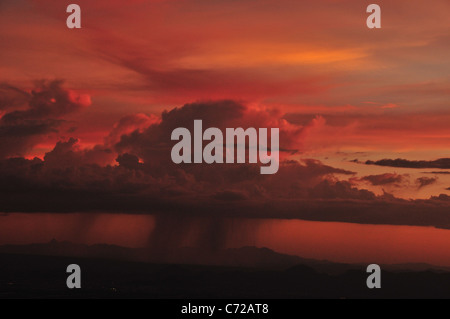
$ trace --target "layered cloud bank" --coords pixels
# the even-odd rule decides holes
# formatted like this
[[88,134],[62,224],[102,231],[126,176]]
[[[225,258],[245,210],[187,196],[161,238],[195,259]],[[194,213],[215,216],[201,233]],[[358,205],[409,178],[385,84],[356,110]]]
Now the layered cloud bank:
[[[156,214],[160,219],[166,216],[183,216],[187,218],[199,216],[215,217],[292,218],[326,221],[342,221],[360,223],[422,225],[450,228],[450,198],[444,194],[425,200],[404,200],[387,193],[379,195],[364,188],[365,183],[375,186],[390,186],[400,187],[409,180],[409,176],[392,173],[356,177],[356,172],[331,166],[304,156],[304,139],[321,123],[315,118],[303,125],[290,123],[281,111],[254,106],[230,100],[192,103],[163,112],[161,116],[141,114],[128,115],[119,120],[105,137],[104,142],[89,148],[81,147],[75,136],[61,139],[43,158],[25,158],[17,155],[33,148],[48,132],[57,133],[67,125],[67,117],[91,104],[89,96],[80,96],[62,87],[62,82],[39,82],[37,88],[30,93],[5,86],[1,101],[5,112],[0,120],[1,128],[5,133],[0,140],[0,148],[5,150],[0,161],[0,204],[4,212],[76,212],[100,211]],[[173,164],[169,152],[175,142],[170,139],[171,131],[178,127],[192,128],[194,119],[202,119],[205,127],[276,127],[280,128],[280,151],[281,161],[279,171],[271,176],[260,176],[258,164]],[[435,177],[424,177],[416,180],[416,187],[422,188],[437,182]]]

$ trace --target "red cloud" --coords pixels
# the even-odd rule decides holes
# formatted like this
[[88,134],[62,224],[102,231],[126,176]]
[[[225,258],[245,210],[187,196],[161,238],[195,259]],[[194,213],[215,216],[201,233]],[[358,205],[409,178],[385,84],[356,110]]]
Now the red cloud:
[[[35,145],[45,136],[51,133],[56,133],[63,122],[63,118],[67,115],[78,111],[90,104],[90,98],[86,95],[78,95],[71,91],[62,88],[62,81],[40,81],[36,83],[36,87],[29,95],[27,100],[28,106],[26,109],[13,110],[3,115],[0,119],[0,156],[4,157],[20,155],[28,151]],[[22,98],[26,96],[23,92]],[[13,107],[15,102],[11,101]],[[15,89],[16,93],[20,90]]]

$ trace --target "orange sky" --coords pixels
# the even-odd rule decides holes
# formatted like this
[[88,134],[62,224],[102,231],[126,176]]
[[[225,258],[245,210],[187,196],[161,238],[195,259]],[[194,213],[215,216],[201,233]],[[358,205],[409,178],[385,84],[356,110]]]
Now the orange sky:
[[[45,137],[24,155],[43,157],[60,139],[79,138],[81,147],[90,147],[103,142],[113,126],[124,116],[139,113],[160,116],[161,111],[199,100],[233,99],[258,107],[279,109],[289,121],[299,125],[312,125],[309,133],[304,137],[302,157],[317,158],[328,164],[358,172],[358,176],[387,173],[410,174],[410,185],[392,186],[387,190],[401,197],[424,198],[448,192],[450,178],[442,174],[433,185],[418,189],[414,181],[426,171],[367,166],[348,162],[354,159],[404,158],[430,160],[450,156],[449,148],[450,140],[448,99],[450,94],[450,37],[449,2],[444,0],[433,1],[433,5],[422,1],[376,1],[382,7],[382,30],[369,30],[365,24],[367,2],[352,0],[303,1],[291,0],[278,1],[272,0],[215,1],[203,0],[181,1],[121,1],[101,0],[97,1],[79,0],[82,11],[82,30],[70,30],[65,27],[66,7],[72,1],[26,0],[5,0],[0,6],[0,81],[30,91],[36,79],[64,79],[66,88],[90,98],[91,104],[84,111],[66,116],[66,130]],[[364,185],[368,189],[382,194],[382,186]]]
[[[0,243],[26,243],[54,238],[90,243],[104,242],[129,246],[143,246],[153,233],[177,244],[196,231],[207,244],[228,225],[230,216],[249,224],[237,240],[233,228],[226,244],[237,246],[244,244],[269,247],[280,252],[337,261],[422,262],[450,265],[447,249],[450,199],[450,189],[450,166],[438,168],[365,165],[366,161],[403,158],[411,162],[450,158],[450,2],[446,0],[418,0],[376,1],[382,9],[382,29],[370,30],[366,27],[366,6],[372,2],[357,0],[127,0],[0,0],[0,212],[11,212],[0,225]],[[170,128],[198,116],[220,125],[280,126],[282,148],[298,152],[281,152],[285,161],[276,175],[261,177],[248,166],[173,166],[166,159]],[[82,9],[82,29],[66,28],[66,6],[75,1]],[[57,215],[52,213],[97,212],[119,212],[125,215],[92,214]],[[197,223],[198,216],[211,218],[204,223]],[[155,215],[126,216],[135,212]],[[13,213],[26,211],[35,215]]]

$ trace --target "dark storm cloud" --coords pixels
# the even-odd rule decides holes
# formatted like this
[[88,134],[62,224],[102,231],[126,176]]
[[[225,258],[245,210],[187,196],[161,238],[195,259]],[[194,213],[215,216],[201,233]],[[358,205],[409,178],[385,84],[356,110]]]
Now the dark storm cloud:
[[60,122],[56,120],[25,120],[11,124],[2,123],[0,119],[0,157],[7,157],[22,154],[24,153],[38,143],[43,135],[56,132]]
[[120,152],[129,152],[137,155],[145,161],[171,163],[170,154],[170,150],[173,144],[171,140],[171,134],[173,130],[179,127],[185,127],[193,131],[194,119],[202,119],[204,127],[216,127],[223,128],[225,122],[242,117],[245,107],[233,101],[220,101],[218,102],[192,103],[182,107],[163,112],[160,123],[154,124],[143,131],[136,130],[120,137],[120,141],[116,145],[116,149]]
[[450,169],[450,158],[442,158],[436,160],[428,161],[422,160],[418,161],[414,161],[403,159],[396,159],[394,160],[390,159],[386,159],[375,161],[369,160],[364,163],[370,165],[387,166],[392,167],[413,168],[422,169],[427,168]]
[[137,169],[141,169],[145,166],[143,164],[139,162],[139,158],[136,156],[131,154],[125,153],[120,155],[119,155],[117,159],[116,160],[118,163],[120,167],[125,167],[125,168],[137,170]]
[[[69,91],[62,88],[62,81],[40,81],[36,83],[36,89],[29,94],[8,86],[3,85],[0,90],[0,105],[7,103],[3,108],[7,109],[16,107],[27,101],[27,107],[5,113],[0,119],[0,156],[4,158],[7,157],[20,155],[31,149],[46,134],[57,132],[60,126],[63,122],[62,117],[67,114],[74,112],[90,104],[88,98],[75,95]],[[15,94],[16,98],[12,98],[11,91]]]
[[64,115],[74,112],[85,106],[87,106],[90,102],[72,94],[71,92],[62,88],[63,81],[59,80],[52,81],[40,81],[36,82],[36,89],[31,92],[31,96],[28,103],[28,109],[13,111],[4,115],[1,119],[2,123],[8,124],[11,123],[13,124],[25,120],[39,120],[51,118],[60,118]]
[[74,138],[70,138],[68,141],[58,141],[53,150],[45,154],[44,159],[46,166],[52,168],[58,168],[75,167],[88,164],[95,164],[102,165],[106,163],[110,163],[114,159],[115,155],[111,150],[102,146],[98,145],[90,149],[80,150],[78,146],[78,140]]
[[[144,163],[147,169],[151,169],[155,176],[171,175],[176,171],[181,169],[186,173],[195,177],[196,181],[212,182],[219,185],[260,179],[259,165],[237,165],[218,164],[214,165],[198,164],[177,165],[173,163],[170,156],[171,150],[175,142],[171,140],[171,134],[174,129],[181,127],[185,127],[193,131],[194,120],[201,119],[204,128],[217,127],[223,131],[227,128],[265,128],[276,127],[280,128],[280,149],[290,151],[280,151],[281,159],[300,147],[304,133],[309,127],[293,125],[284,120],[278,111],[253,108],[248,107],[239,102],[227,100],[209,101],[191,103],[162,113],[160,121],[152,123],[145,129],[137,129],[127,134],[123,134],[115,145],[115,149],[119,154],[126,153],[139,157]],[[121,129],[125,129],[123,124]]]

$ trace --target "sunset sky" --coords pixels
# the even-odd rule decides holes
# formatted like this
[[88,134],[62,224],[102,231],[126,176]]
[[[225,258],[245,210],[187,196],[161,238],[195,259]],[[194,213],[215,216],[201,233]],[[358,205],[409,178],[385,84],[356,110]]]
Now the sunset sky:
[[[360,223],[450,227],[450,69],[450,4],[447,0],[425,1],[376,1],[382,9],[382,29],[367,29],[366,22],[368,1],[352,0],[299,1],[295,0],[179,0],[127,0],[76,0],[81,7],[82,29],[68,29],[66,7],[73,1],[27,0],[1,0],[0,6],[0,202],[5,212],[52,212],[101,210],[144,211],[196,211],[247,217],[292,218]],[[203,166],[176,167],[170,163],[170,132],[176,127],[190,124],[198,118],[215,127],[279,127],[283,162],[277,175],[265,177],[256,174],[259,165]]]

